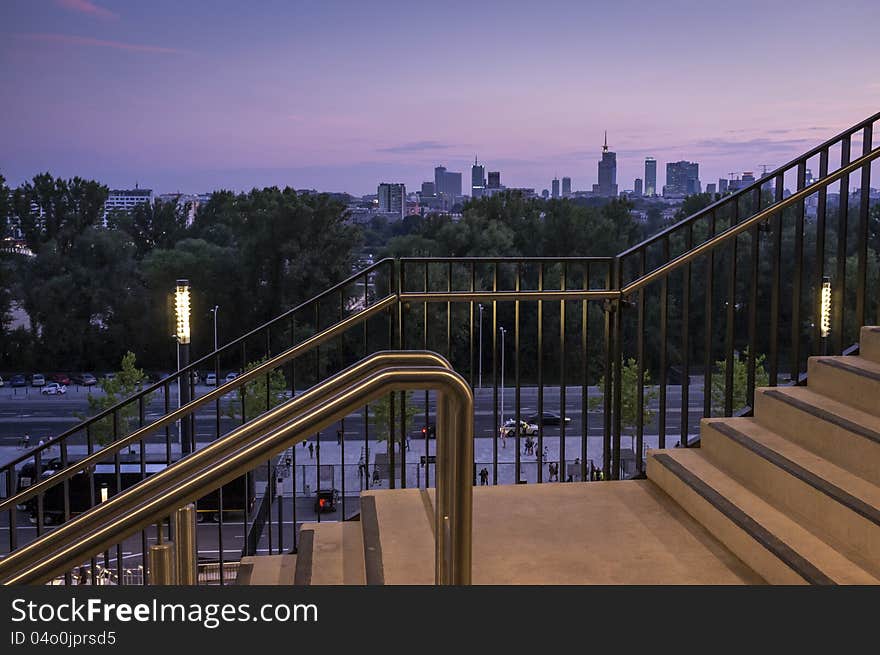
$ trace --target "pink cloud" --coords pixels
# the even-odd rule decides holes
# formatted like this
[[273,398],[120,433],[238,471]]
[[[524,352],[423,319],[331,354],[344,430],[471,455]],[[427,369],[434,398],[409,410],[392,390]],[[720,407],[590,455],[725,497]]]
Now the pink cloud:
[[107,9],[96,5],[89,0],[55,0],[57,6],[74,11],[102,18],[118,18],[118,15]]
[[18,36],[30,40],[58,43],[63,44],[112,48],[122,50],[167,54],[184,54],[188,51],[178,49],[156,46],[135,44],[68,35],[45,33],[18,34]]

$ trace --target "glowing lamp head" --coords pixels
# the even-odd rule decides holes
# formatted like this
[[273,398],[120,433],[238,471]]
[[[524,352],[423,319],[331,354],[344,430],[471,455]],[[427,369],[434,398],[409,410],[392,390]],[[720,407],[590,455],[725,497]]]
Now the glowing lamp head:
[[186,344],[190,343],[190,285],[188,280],[177,280],[175,292],[176,328],[176,336],[180,344]]
[[821,306],[820,329],[820,334],[822,338],[826,338],[830,335],[831,329],[831,283],[829,277],[824,277],[822,282],[821,295]]

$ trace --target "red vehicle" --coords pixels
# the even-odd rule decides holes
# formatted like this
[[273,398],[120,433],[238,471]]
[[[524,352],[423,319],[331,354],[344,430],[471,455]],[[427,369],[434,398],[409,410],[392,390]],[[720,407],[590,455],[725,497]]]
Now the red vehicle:
[[59,383],[60,385],[69,386],[71,383],[71,381],[67,374],[57,373],[50,376],[50,380]]

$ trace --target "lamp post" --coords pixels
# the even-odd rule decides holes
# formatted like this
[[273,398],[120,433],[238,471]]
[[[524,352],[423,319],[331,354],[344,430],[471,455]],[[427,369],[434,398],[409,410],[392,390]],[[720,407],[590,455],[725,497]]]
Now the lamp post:
[[504,425],[504,393],[505,383],[504,370],[505,348],[505,339],[506,329],[503,327],[498,327],[501,335],[501,424]]
[[478,388],[482,388],[482,346],[483,342],[482,335],[483,311],[484,308],[482,304],[478,304],[479,312],[479,365],[478,384]]
[[[176,332],[178,359],[178,372],[189,364],[190,326],[190,285],[188,280],[180,279],[176,281],[175,296],[176,324]],[[181,440],[181,454],[189,454],[192,450],[192,443],[190,421],[186,418],[182,418],[180,434]],[[186,375],[182,382],[178,373],[179,394],[178,399],[178,408],[189,403],[190,399],[190,374]]]
[[218,331],[217,324],[218,326],[217,316],[219,309],[219,305],[215,305],[211,311],[213,315],[214,321],[214,351],[217,351],[218,347]]

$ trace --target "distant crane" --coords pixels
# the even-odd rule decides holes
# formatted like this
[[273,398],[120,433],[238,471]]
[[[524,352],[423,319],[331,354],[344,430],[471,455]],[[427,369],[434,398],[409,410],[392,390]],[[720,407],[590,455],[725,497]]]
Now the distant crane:
[[762,178],[767,176],[767,170],[769,166],[768,164],[759,164],[759,165],[762,169]]

